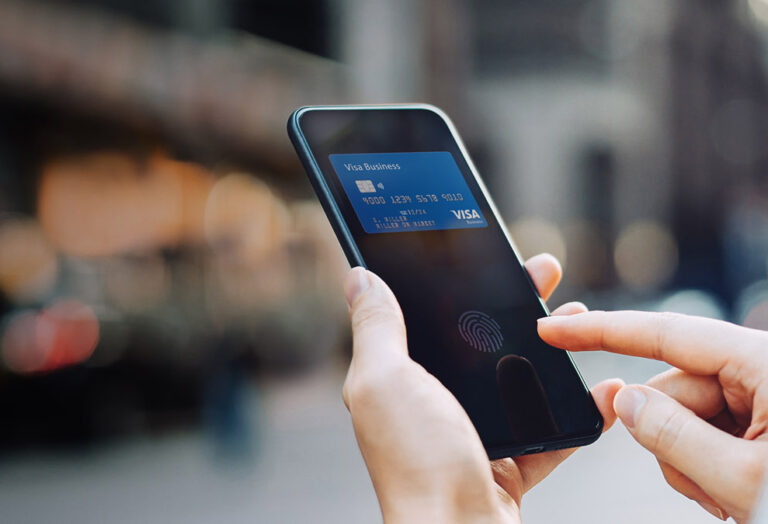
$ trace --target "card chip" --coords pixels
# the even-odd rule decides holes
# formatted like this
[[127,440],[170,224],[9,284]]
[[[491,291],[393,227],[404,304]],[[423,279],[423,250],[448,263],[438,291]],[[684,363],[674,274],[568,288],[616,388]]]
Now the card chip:
[[370,180],[356,180],[355,183],[358,189],[362,193],[375,193],[376,190],[372,181]]

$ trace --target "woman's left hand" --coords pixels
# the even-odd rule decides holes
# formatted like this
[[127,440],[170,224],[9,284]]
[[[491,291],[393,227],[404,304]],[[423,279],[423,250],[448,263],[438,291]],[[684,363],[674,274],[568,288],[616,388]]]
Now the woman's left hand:
[[[343,389],[344,401],[350,412],[356,436],[380,503],[385,522],[448,522],[487,521],[520,522],[519,510],[522,495],[545,477],[575,450],[569,449],[489,462],[479,437],[468,416],[454,396],[433,376],[409,357],[402,313],[392,292],[380,278],[360,267],[350,270],[345,283],[345,293],[349,304],[353,330],[353,356]],[[546,299],[558,284],[561,274],[560,265],[550,255],[538,255],[527,262],[526,267],[542,296]],[[613,398],[623,384],[619,379],[612,379],[599,383],[591,391],[608,429],[614,423]],[[552,315],[566,315],[586,311],[582,304],[570,304],[556,311]]]

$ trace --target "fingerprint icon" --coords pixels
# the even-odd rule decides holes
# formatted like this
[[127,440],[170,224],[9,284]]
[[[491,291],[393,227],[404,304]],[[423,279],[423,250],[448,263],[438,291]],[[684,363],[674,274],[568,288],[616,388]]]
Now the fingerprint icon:
[[503,344],[503,338],[499,324],[492,318],[483,312],[471,310],[465,312],[459,317],[458,326],[459,331],[463,339],[471,346],[475,349],[484,352],[494,352],[499,350]]

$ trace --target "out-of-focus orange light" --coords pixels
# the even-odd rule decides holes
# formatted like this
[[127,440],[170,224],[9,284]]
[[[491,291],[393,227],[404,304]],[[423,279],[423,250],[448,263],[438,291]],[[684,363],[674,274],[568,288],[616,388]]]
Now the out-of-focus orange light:
[[48,371],[86,361],[93,353],[99,340],[99,325],[97,317],[90,307],[76,300],[61,300],[40,312],[24,311],[11,318],[2,337],[2,354],[5,365],[13,371],[24,374]]
[[52,161],[43,168],[38,191],[38,215],[44,231],[53,244],[63,252],[77,256],[105,256],[128,252],[141,252],[164,246],[203,240],[203,218],[205,203],[213,181],[212,175],[201,166],[170,160],[158,154],[145,163],[118,152],[100,152]]
[[210,245],[216,250],[226,246],[235,252],[240,261],[252,264],[270,256],[282,246],[288,235],[290,219],[289,213],[283,201],[269,189],[265,183],[244,173],[232,173],[218,180],[211,191],[206,205],[205,216],[205,236]]
[[0,287],[14,302],[22,304],[42,300],[52,287],[56,279],[58,263],[56,254],[47,241],[37,221],[26,218],[13,218],[0,222]]

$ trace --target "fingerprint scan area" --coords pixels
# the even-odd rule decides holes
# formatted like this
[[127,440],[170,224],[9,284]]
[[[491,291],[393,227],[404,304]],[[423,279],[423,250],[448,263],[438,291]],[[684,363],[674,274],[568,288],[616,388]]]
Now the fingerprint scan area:
[[329,159],[366,233],[378,233],[467,228],[487,228],[487,222],[480,209],[451,153],[446,151],[424,152],[360,154],[330,154]]
[[502,347],[504,339],[499,324],[490,316],[480,311],[471,310],[465,312],[459,317],[458,326],[459,332],[464,340],[472,347],[477,350],[483,352],[496,352]]

